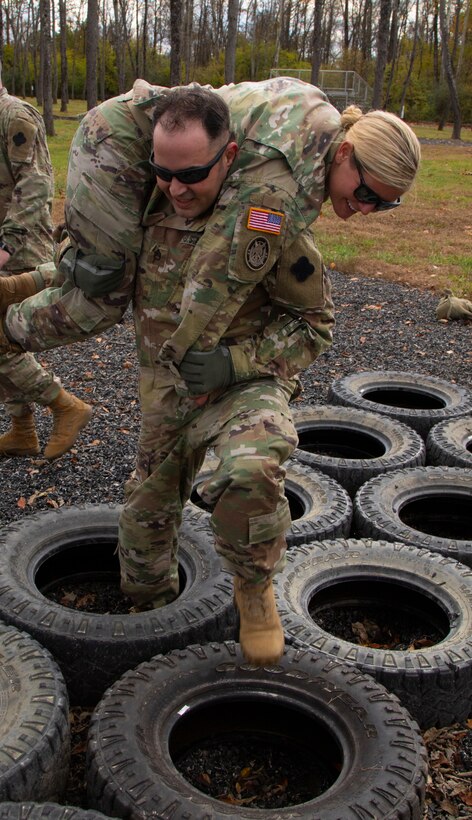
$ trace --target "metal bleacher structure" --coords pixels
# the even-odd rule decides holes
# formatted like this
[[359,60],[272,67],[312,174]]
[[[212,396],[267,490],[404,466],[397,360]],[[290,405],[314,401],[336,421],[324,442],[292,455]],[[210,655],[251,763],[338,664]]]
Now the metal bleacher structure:
[[[331,103],[340,110],[351,104],[356,104],[365,111],[370,107],[372,99],[372,89],[362,77],[354,71],[348,70],[320,70],[317,84],[327,95]],[[311,71],[307,69],[271,68],[270,77],[285,76],[295,77],[310,83]]]

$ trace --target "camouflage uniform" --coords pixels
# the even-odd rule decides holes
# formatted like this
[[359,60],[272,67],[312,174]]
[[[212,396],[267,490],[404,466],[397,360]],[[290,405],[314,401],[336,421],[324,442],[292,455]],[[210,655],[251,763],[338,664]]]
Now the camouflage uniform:
[[[204,498],[216,504],[212,519],[218,549],[240,575],[256,580],[272,575],[281,564],[285,547],[283,535],[291,520],[283,493],[283,463],[297,442],[287,403],[295,386],[294,377],[330,343],[333,318],[328,285],[309,225],[317,218],[326,195],[326,174],[341,138],[338,113],[319,90],[298,80],[280,79],[259,83],[245,83],[216,90],[228,102],[239,148],[214,209],[205,222],[184,223],[176,214],[148,212],[134,308],[141,365],[140,390],[143,416],[136,477],[127,487],[128,498],[120,522],[120,553],[124,589],[140,603],[165,601],[167,594],[176,594],[176,533],[182,509],[207,446],[214,446],[221,461],[216,473],[201,490]],[[108,127],[99,121],[75,143],[75,169],[83,183],[79,198],[71,196],[74,242],[85,242],[87,230],[92,230],[92,248],[103,237],[111,251],[122,219],[128,236],[133,236],[131,201],[139,202],[139,185],[125,186],[125,207],[120,211],[119,187],[137,173],[142,190],[145,165],[150,152],[153,97],[163,91],[137,80],[132,93],[110,102]],[[9,308],[7,325],[10,335],[28,346],[50,347],[83,337],[85,329],[63,299],[50,295],[56,304],[48,309],[48,297],[35,315],[38,295]],[[204,407],[197,407],[178,378],[178,366],[189,347],[212,351],[222,340],[230,345],[238,384],[211,395]],[[132,261],[126,260],[128,275],[119,292],[108,294],[108,302],[74,296],[74,310],[83,317],[98,309],[94,333],[105,328],[108,307],[124,307],[131,295]],[[117,252],[134,253],[143,234],[138,224],[142,205],[135,213],[136,245],[122,244]],[[123,127],[133,126],[125,135],[110,124],[115,106],[120,113]],[[132,150],[121,158],[119,139]],[[93,162],[99,168],[96,184]]]
[[[43,121],[38,111],[28,104],[9,94],[5,88],[0,88],[0,240],[7,244],[13,251],[6,268],[0,270],[1,276],[33,270],[46,260],[52,259],[53,247],[51,209],[54,186],[52,169]],[[26,402],[37,401],[46,405],[57,396],[60,387],[52,375],[43,369],[31,354],[9,353],[0,355],[0,399],[6,403],[10,416],[20,416],[31,410]],[[50,269],[33,273],[39,286],[46,286],[56,280],[50,278]]]
[[[177,534],[183,506],[188,498],[208,446],[213,446],[220,461],[217,471],[198,489],[203,499],[214,507],[211,519],[218,552],[238,575],[256,581],[270,577],[282,566],[285,550],[284,532],[290,525],[290,511],[284,493],[284,462],[298,442],[287,403],[296,387],[296,374],[330,344],[333,318],[329,284],[310,230],[304,231],[282,252],[281,257],[256,286],[248,286],[242,295],[236,287],[225,302],[225,311],[215,314],[204,330],[204,344],[212,349],[220,342],[228,344],[240,369],[236,385],[212,393],[203,408],[186,395],[174,368],[159,361],[159,353],[180,325],[182,307],[194,289],[187,272],[205,236],[213,217],[188,220],[174,214],[166,198],[158,195],[150,204],[144,223],[144,243],[139,263],[134,302],[134,313],[140,369],[140,398],[142,414],[136,474],[127,484],[127,501],[120,519],[119,537],[122,587],[138,604],[160,605],[178,593]],[[290,293],[286,282],[301,259],[311,262],[311,274]],[[243,260],[231,270],[242,276],[246,268]],[[224,211],[224,194],[215,207]]]

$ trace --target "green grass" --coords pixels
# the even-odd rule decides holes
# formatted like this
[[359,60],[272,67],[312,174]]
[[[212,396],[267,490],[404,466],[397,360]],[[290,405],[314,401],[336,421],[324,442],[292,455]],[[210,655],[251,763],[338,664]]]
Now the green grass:
[[[410,123],[418,138],[429,139],[452,139],[452,124],[448,123],[441,132],[439,131],[436,123]],[[468,142],[472,142],[472,128],[469,124],[468,126],[463,126],[461,130],[461,140]]]
[[55,136],[48,138],[48,143],[55,176],[55,193],[56,197],[63,197],[65,193],[69,152],[70,144],[78,125],[78,121],[68,120],[54,120]]

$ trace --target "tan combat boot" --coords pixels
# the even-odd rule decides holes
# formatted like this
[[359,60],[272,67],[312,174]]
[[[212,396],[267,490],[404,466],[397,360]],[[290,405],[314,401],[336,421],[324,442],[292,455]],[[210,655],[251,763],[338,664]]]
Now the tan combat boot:
[[31,273],[27,272],[25,273],[7,276],[0,276],[0,313],[4,313],[9,305],[22,301],[29,296],[38,292],[39,287]]
[[276,663],[282,655],[284,650],[284,636],[279,616],[277,611],[272,583],[270,579],[260,584],[254,584],[238,576],[234,576],[234,592],[235,602],[240,614],[240,629],[239,638],[243,654],[250,663],[258,665]]
[[22,456],[35,455],[40,452],[40,447],[35,427],[34,416],[32,412],[28,411],[20,417],[14,416],[11,417],[12,426],[9,431],[0,437],[0,454]]
[[49,405],[53,414],[53,430],[44,451],[45,458],[54,459],[67,452],[76,440],[79,433],[91,418],[92,412],[91,406],[61,388],[58,395]]

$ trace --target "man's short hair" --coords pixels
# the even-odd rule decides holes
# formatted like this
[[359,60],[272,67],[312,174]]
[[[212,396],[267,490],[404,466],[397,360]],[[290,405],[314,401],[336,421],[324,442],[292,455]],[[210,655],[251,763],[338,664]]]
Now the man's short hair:
[[208,89],[198,86],[173,88],[157,97],[153,114],[153,129],[159,122],[168,131],[181,130],[188,121],[197,121],[201,123],[211,140],[215,139],[222,134],[230,131],[230,117],[229,108],[222,98]]

